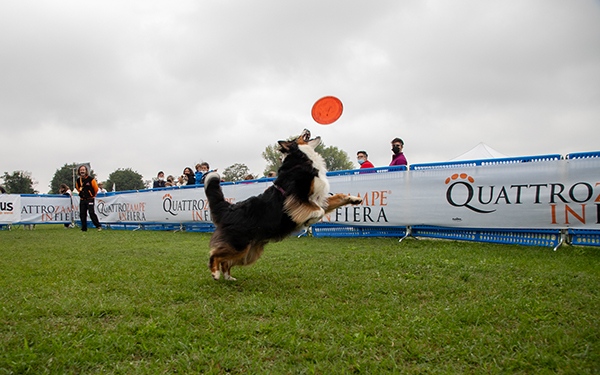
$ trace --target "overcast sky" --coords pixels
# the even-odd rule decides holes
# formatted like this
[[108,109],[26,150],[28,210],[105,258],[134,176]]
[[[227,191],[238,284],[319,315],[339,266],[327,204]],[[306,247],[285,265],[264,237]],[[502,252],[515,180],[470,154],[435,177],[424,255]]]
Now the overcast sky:
[[[0,1],[0,173],[24,170],[32,173],[36,190],[46,194],[55,171],[66,163],[90,162],[100,181],[119,168],[131,168],[151,180],[159,169],[174,175],[202,160],[221,171],[235,163],[245,163],[255,175],[262,174],[267,162],[260,156],[266,147],[308,128],[327,145],[341,148],[355,161],[356,151],[366,149],[375,166],[388,165],[391,158],[390,141],[395,137],[404,138],[406,159],[412,164],[450,160],[482,142],[505,154],[515,156],[600,150],[600,4],[599,0],[411,1],[317,1],[245,0],[163,1],[35,1]],[[324,96],[335,95],[344,103],[344,114],[332,125],[317,125],[310,115],[313,102]]]

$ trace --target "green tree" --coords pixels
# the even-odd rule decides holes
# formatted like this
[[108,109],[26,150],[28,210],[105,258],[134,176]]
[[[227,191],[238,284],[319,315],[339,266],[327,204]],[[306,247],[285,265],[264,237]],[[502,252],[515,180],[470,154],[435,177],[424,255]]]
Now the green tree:
[[326,163],[327,169],[329,171],[347,170],[354,169],[354,166],[348,155],[345,151],[341,150],[334,146],[325,147],[323,143],[314,150],[322,155]]
[[[341,150],[334,146],[326,147],[324,143],[322,143],[314,149],[324,158],[326,165],[327,171],[346,170],[354,169],[354,166],[348,155],[345,151]],[[264,172],[265,175],[271,170],[277,171],[282,163],[278,144],[276,144],[267,146],[265,150],[262,154],[262,156],[267,162],[267,166]]]
[[[65,163],[61,168],[57,169],[51,181],[50,187],[51,189],[49,193],[52,194],[58,194],[60,185],[64,183],[74,190],[74,176],[77,180],[77,171],[73,169],[78,168],[79,164],[75,163],[71,163],[69,164]],[[93,170],[90,170],[90,176],[95,178],[95,174]]]
[[270,170],[277,171],[282,163],[282,154],[278,151],[279,147],[278,143],[273,145],[268,145],[265,150],[262,154],[263,159],[267,160],[267,165],[262,175],[266,175]]
[[10,175],[6,171],[2,177],[4,183],[4,187],[8,194],[34,194],[39,193],[33,188],[34,182],[31,177],[31,173],[26,171],[15,171]]
[[249,173],[249,169],[245,164],[236,163],[224,169],[222,176],[223,180],[230,182],[242,181]]
[[105,184],[106,191],[112,191],[114,185],[116,191],[134,190],[138,190],[145,189],[146,187],[143,181],[143,176],[136,171],[134,171],[130,168],[122,169],[120,168],[110,174]]

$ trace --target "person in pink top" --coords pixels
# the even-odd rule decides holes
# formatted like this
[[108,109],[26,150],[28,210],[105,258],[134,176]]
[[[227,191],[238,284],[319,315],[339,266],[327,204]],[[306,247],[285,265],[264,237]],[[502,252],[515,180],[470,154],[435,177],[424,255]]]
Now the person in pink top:
[[394,138],[391,142],[392,146],[392,151],[394,154],[392,157],[392,162],[391,160],[390,166],[401,165],[408,165],[407,160],[405,156],[404,157],[403,149],[404,143],[402,139],[398,138]]

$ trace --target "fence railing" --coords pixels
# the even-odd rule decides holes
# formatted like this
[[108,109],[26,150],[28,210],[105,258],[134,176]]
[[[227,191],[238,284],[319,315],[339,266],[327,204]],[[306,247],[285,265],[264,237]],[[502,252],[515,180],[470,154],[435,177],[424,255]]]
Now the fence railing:
[[[396,237],[402,239],[410,237],[527,245],[528,246],[544,246],[556,248],[565,242],[583,246],[600,246],[600,230],[571,228],[472,228],[431,225],[384,225],[386,226],[321,222],[312,226],[305,235],[312,235],[316,237]],[[586,161],[597,163],[595,159],[600,158],[600,151],[571,153],[564,156],[558,154],[492,159],[486,159],[415,164],[410,166],[390,166],[355,170],[333,171],[327,175],[351,183],[356,179],[366,179],[373,182],[390,178],[389,173],[412,171],[431,171],[461,168],[484,168],[490,166],[507,166],[528,163],[538,163],[561,160]],[[134,223],[130,222],[112,221],[102,222],[115,230],[148,230],[210,232],[214,231],[214,225],[210,222],[202,221],[166,222],[154,220]],[[111,192],[99,195],[100,198],[138,193],[154,192],[185,191],[199,186],[182,186],[134,191]],[[255,180],[223,183],[223,187],[257,183],[271,183],[275,178],[263,178]],[[9,229],[14,225],[31,225],[44,223],[33,221],[21,221],[13,223],[0,225],[0,229]],[[65,197],[53,195],[41,195],[23,194],[20,198],[37,197]],[[588,185],[578,184],[579,189]],[[591,207],[600,212],[600,208]],[[77,211],[73,208],[74,216]],[[577,191],[573,190],[574,196]]]

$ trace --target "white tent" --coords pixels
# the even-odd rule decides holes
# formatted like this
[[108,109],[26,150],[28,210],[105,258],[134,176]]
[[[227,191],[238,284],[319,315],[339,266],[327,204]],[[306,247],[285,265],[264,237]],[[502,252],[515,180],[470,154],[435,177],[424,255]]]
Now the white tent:
[[503,158],[510,157],[501,153],[481,141],[480,143],[470,150],[450,160],[452,161],[475,160],[482,159]]

